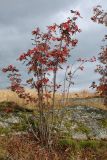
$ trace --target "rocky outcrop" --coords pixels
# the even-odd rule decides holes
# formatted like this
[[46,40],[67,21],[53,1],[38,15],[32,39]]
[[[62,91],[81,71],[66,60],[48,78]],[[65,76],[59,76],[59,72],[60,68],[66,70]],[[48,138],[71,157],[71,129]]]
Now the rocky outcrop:
[[65,132],[68,132],[69,135],[70,133],[72,137],[78,139],[88,139],[86,138],[93,139],[107,139],[107,111],[90,107],[76,106],[78,107],[70,107],[62,109],[59,113],[59,117],[63,117],[62,119],[61,126],[61,130]]
[[[55,110],[56,117],[55,126],[54,125],[55,130],[53,131],[58,131],[66,135],[71,136],[76,139],[107,139],[107,111],[105,110],[95,108],[91,107],[81,106],[78,106],[74,107],[66,107],[62,109],[58,110]],[[16,132],[17,131],[26,131],[26,128],[28,128],[28,124],[26,122],[26,115],[25,117],[26,113],[30,119],[33,118],[33,121],[37,121],[38,117],[33,115],[32,116],[32,112],[24,109],[17,108],[13,110],[7,110],[6,107],[2,107],[4,108],[0,110],[0,134],[5,132],[6,130],[6,134],[9,130],[10,132],[12,131]]]

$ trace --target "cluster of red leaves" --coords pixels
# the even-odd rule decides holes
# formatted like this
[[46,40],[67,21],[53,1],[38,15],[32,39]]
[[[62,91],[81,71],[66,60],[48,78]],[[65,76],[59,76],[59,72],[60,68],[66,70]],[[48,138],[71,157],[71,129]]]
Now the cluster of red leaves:
[[9,71],[12,72],[18,72],[20,70],[16,69],[17,68],[12,65],[10,65],[6,68],[3,68],[2,70],[4,73]]
[[96,89],[96,90],[99,94],[103,96],[104,94],[105,96],[105,91],[107,91],[107,85],[106,84],[102,84],[98,85],[94,82],[93,81],[90,87],[91,89],[91,87],[95,89]]
[[7,108],[3,110],[5,111],[4,112],[8,113],[13,112],[13,109],[11,108]]
[[104,12],[104,11],[100,5],[96,6],[93,10],[94,14],[92,18],[91,16],[91,20],[95,22],[107,25],[107,12]]
[[[80,32],[80,30],[76,24],[76,20],[80,14],[79,12],[73,11],[72,12],[74,15],[74,17],[70,18],[68,18],[66,22],[59,24],[61,25],[54,24],[50,26],[46,27],[48,28],[48,32],[46,33],[42,33],[39,28],[36,28],[32,33],[35,37],[34,41],[36,45],[36,47],[35,47],[27,52],[28,53],[23,53],[19,58],[20,61],[25,61],[27,66],[28,66],[28,72],[32,72],[37,76],[39,80],[37,82],[35,86],[38,90],[39,87],[43,87],[44,83],[44,77],[40,78],[42,74],[45,74],[50,71],[57,71],[60,67],[61,69],[61,64],[65,63],[67,61],[67,57],[69,57],[70,51],[70,47],[74,47],[77,45],[78,41],[77,39],[73,39],[71,38],[75,33]],[[53,48],[51,46],[55,41],[55,44]],[[58,33],[60,34],[55,34]]]
[[105,84],[103,84],[97,87],[97,91],[102,95],[106,94],[103,92],[107,91],[107,85]]
[[32,31],[32,35],[38,35],[40,31],[39,27],[38,29],[37,27],[36,29]]
[[42,79],[37,81],[35,85],[35,86],[37,89],[42,87],[42,85],[44,85],[48,83],[49,79],[47,78],[42,78]]
[[95,62],[96,61],[96,57],[94,55],[92,58],[88,59],[82,58],[78,58],[77,61],[80,62]]
[[[99,73],[101,76],[101,78],[99,80],[100,84],[99,82],[99,86],[97,86],[97,91],[101,91],[103,93],[101,94],[107,97],[107,46],[102,46],[101,49],[101,51],[98,55],[98,59],[100,63],[99,66],[98,64],[95,70],[95,72]],[[98,6],[93,9],[94,14],[92,18],[91,19],[95,22],[99,23],[104,24],[107,26],[107,12],[104,11],[101,6]],[[103,40],[104,41],[106,41],[107,40],[107,36],[106,34]]]
[[11,86],[9,87],[12,91],[16,92],[19,97],[22,98],[24,98],[27,102],[31,101],[30,102],[32,101],[35,102],[37,101],[28,94],[30,93],[25,93],[24,87],[22,86],[21,85],[21,76],[18,72],[20,71],[17,69],[15,69],[17,68],[12,65],[10,65],[7,67],[2,69],[2,70],[4,73],[9,72],[8,77],[11,83]]

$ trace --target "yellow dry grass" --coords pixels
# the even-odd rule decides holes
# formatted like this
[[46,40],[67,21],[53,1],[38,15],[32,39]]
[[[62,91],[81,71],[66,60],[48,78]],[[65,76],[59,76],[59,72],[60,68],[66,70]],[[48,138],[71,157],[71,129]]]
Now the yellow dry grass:
[[[10,101],[14,102],[23,107],[32,108],[32,109],[35,108],[36,105],[33,103],[27,104],[25,100],[21,98],[19,98],[17,94],[8,89],[1,89],[0,92],[0,102],[6,101]],[[87,90],[83,90],[79,92],[74,92],[69,94],[69,98],[81,98],[94,97],[95,95],[95,93],[91,93]],[[71,106],[82,105],[95,107],[103,109],[106,109],[107,107],[102,104],[97,103],[93,102],[88,102],[84,104],[84,101],[82,104],[82,102],[78,104],[79,103],[73,102],[72,102],[67,105]],[[56,104],[57,108],[61,108],[62,106],[61,102],[60,104],[59,101],[60,100],[63,98],[63,95],[60,93],[56,93]],[[26,89],[25,88],[26,92],[30,93],[31,96],[36,97],[37,95],[35,91],[36,90],[30,89]]]
[[[1,89],[0,92],[0,102],[5,101],[13,101],[19,104],[25,104],[25,100],[18,97],[16,93],[11,91],[12,90],[6,89]],[[86,90],[85,90],[78,92],[74,92],[69,94],[69,98],[82,98],[91,97],[95,95],[94,93],[91,93]],[[35,91],[36,90],[31,89],[27,89],[27,87],[25,90],[28,94],[29,92],[31,96],[35,97],[37,95]],[[59,100],[62,98],[62,94],[60,93],[56,93],[56,99]]]
[[[25,103],[27,102],[23,99],[18,97],[18,95],[14,92],[10,91],[12,90],[6,89],[1,89],[0,92],[0,102],[7,101],[11,101],[16,103],[21,106],[25,107],[25,106],[29,107],[30,106],[34,107],[35,104],[31,103],[33,104]],[[28,94],[29,92],[31,96],[36,96],[36,94],[34,90],[26,89],[25,89]]]

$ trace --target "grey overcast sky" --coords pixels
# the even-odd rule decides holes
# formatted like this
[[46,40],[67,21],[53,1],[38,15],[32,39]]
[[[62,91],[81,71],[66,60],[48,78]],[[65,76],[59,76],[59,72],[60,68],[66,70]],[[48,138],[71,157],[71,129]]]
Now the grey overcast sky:
[[[78,24],[82,31],[82,32],[76,36],[79,40],[79,44],[72,52],[72,58],[69,59],[69,63],[73,63],[73,61],[79,57],[83,57],[88,58],[93,56],[97,56],[100,51],[100,47],[103,43],[101,41],[107,30],[105,26],[96,24],[91,21],[90,18],[92,14],[93,7],[97,5],[102,5],[103,9],[107,10],[107,0],[0,0],[0,70],[3,66],[7,66],[9,64],[14,64],[20,67],[22,73],[24,78],[26,76],[22,68],[18,62],[16,62],[17,57],[23,52],[27,50],[32,47],[31,40],[32,37],[31,32],[38,25],[43,31],[46,26],[50,25],[55,22],[58,23],[63,22],[64,19],[68,17],[71,9],[75,10],[79,10],[83,19],[79,20]],[[84,72],[79,72],[75,80],[75,86],[71,90],[75,91],[88,88],[92,81],[97,81],[99,76],[95,74],[93,70],[96,64],[87,64]],[[0,72],[0,88],[6,88],[9,84],[7,78],[3,75],[1,71]],[[59,75],[59,80],[62,79],[63,75],[61,71]]]

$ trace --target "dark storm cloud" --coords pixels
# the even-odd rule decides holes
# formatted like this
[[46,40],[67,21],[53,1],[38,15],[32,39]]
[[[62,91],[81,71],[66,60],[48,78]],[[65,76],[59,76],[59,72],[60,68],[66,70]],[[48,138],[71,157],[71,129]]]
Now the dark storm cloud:
[[[64,20],[68,15],[70,9],[76,9],[80,11],[83,17],[84,18],[79,20],[78,24],[82,30],[82,32],[76,36],[79,40],[79,43],[77,47],[72,51],[72,56],[70,60],[68,61],[71,63],[78,57],[89,57],[96,56],[100,50],[100,47],[102,43],[101,41],[103,37],[106,32],[106,30],[104,26],[93,23],[90,19],[90,18],[92,14],[92,8],[98,4],[100,4],[105,8],[106,4],[106,0],[93,0],[88,1],[84,0],[30,0],[0,0],[0,69],[4,66],[5,66],[12,63],[16,65],[17,66],[19,66],[19,64],[16,60],[20,53],[21,53],[28,50],[28,49],[32,47],[31,42],[31,37],[32,39],[31,33],[32,29],[36,26],[40,26],[44,31],[44,27],[51,24],[51,23],[58,22],[58,23]],[[89,64],[87,67],[87,72],[93,75],[91,77],[84,72],[83,75],[80,74],[78,79],[76,88],[82,88],[90,83],[92,77],[94,78],[92,79],[97,79],[97,75],[95,75],[92,71],[95,66],[95,63],[93,67]],[[0,72],[1,77],[0,84],[0,88],[3,87],[7,86],[7,78],[5,81],[5,76]],[[25,74],[22,67],[20,67],[20,68],[23,73],[24,76]]]

